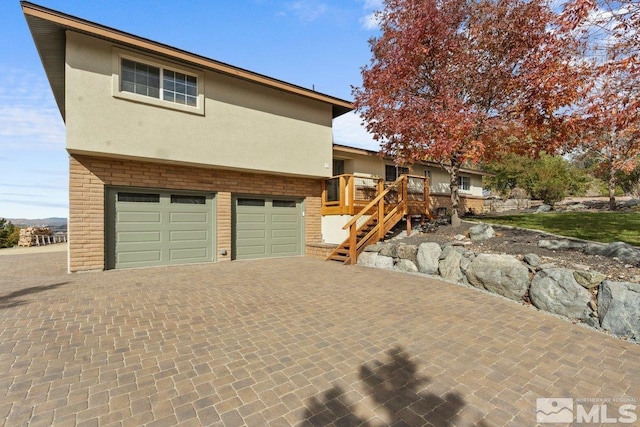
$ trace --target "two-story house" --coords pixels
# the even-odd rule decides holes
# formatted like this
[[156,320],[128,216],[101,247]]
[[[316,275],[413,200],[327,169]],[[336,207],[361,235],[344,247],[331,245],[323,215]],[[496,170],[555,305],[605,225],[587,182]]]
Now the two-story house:
[[27,2],[22,2],[23,11],[65,124],[70,165],[69,202],[69,271],[77,271],[265,257],[305,255],[307,243],[321,243],[321,180],[331,176],[332,156],[332,119],[353,109],[349,102]]
[[[428,214],[447,206],[448,181],[442,170],[428,163],[402,169],[373,152],[333,144],[332,119],[353,110],[353,103],[27,2],[20,3],[66,127],[66,146],[69,156],[69,271],[94,270],[302,255],[327,256],[342,242],[337,259],[353,262],[358,254],[344,255],[349,247],[348,236],[369,236],[350,245],[359,249],[407,216]],[[463,209],[476,208],[481,199],[481,174],[468,169],[461,177]],[[359,230],[344,226],[351,222],[363,227]],[[392,185],[402,175],[405,181]]]

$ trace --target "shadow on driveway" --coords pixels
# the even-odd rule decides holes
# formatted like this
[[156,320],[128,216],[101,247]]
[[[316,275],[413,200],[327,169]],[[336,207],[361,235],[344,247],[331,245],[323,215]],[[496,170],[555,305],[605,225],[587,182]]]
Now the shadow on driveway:
[[28,301],[24,299],[20,299],[20,297],[42,292],[58,288],[67,284],[71,282],[63,282],[54,284],[41,286],[36,286],[18,290],[13,292],[8,293],[4,295],[0,295],[0,309],[5,309],[20,306],[28,303]]
[[[364,394],[370,398],[379,413],[387,421],[389,426],[394,425],[420,426],[425,425],[448,426],[453,425],[459,413],[466,404],[461,394],[457,392],[449,392],[443,398],[434,394],[418,391],[425,385],[431,382],[431,378],[419,376],[416,364],[410,360],[409,354],[400,347],[395,347],[388,351],[389,361],[385,363],[377,361],[362,365],[359,370],[359,378],[364,386]],[[350,402],[342,388],[338,386],[334,386],[319,397],[312,397],[307,405],[302,426],[324,426],[332,424],[339,426],[361,426],[368,427],[372,425],[365,419],[360,418],[355,412],[359,412],[357,406]],[[481,421],[477,426],[484,427],[485,423]]]

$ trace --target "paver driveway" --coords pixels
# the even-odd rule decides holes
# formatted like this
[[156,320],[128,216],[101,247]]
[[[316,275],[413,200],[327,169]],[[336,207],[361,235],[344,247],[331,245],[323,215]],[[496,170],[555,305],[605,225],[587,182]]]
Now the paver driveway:
[[[640,347],[481,292],[421,277],[301,258],[279,259],[66,275],[64,253],[0,256],[0,417],[6,425],[246,425],[508,425],[527,426],[536,424],[536,397],[640,399]],[[619,402],[608,403],[608,418],[618,416]]]

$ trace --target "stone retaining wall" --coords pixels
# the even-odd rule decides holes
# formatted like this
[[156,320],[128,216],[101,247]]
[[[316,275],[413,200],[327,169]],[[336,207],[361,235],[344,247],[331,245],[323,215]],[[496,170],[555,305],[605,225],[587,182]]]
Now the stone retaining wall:
[[527,254],[523,256],[477,253],[456,242],[442,245],[432,242],[422,243],[418,246],[392,242],[371,245],[357,258],[360,265],[417,274],[436,275],[446,280],[492,292],[513,300],[533,305],[539,309],[574,320],[636,342],[640,342],[640,284],[636,283],[608,281],[604,274],[594,271],[559,268],[552,264],[544,264],[536,254]]

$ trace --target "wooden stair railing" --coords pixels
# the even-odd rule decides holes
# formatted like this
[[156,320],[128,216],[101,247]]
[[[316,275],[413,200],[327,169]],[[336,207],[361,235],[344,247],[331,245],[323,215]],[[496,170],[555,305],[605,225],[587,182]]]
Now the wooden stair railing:
[[[346,223],[343,229],[349,229],[349,237],[336,248],[326,259],[340,261],[346,264],[356,264],[358,256],[366,246],[376,243],[384,237],[407,213],[407,185],[408,179],[406,175],[401,175],[397,180],[377,195],[371,202],[357,213],[351,220]],[[390,207],[385,200],[386,196],[397,188],[398,200],[387,213],[386,208]],[[358,226],[358,221],[369,212],[373,213],[362,225]]]

